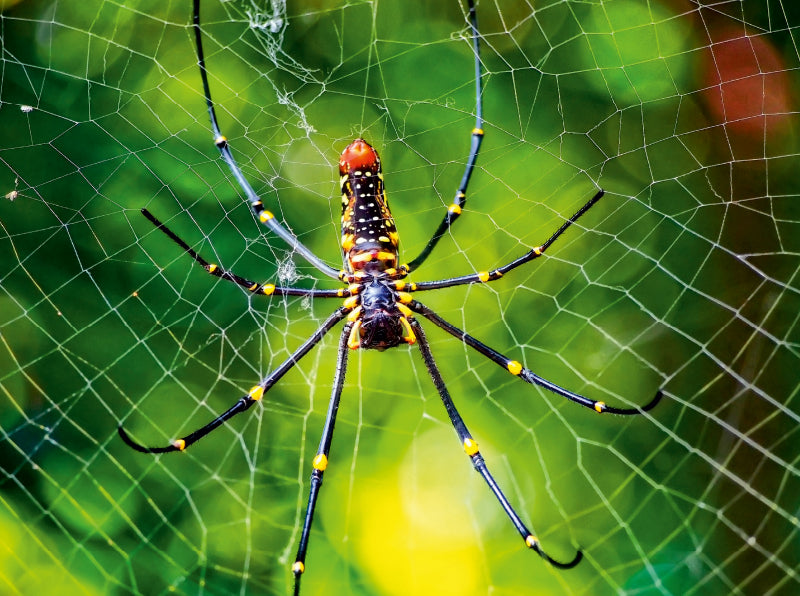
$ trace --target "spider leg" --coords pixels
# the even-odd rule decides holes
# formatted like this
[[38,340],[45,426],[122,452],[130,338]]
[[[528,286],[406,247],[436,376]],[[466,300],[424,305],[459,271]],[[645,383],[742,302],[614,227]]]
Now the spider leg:
[[210,90],[203,49],[200,22],[200,0],[194,0],[193,7],[193,25],[194,29],[198,62],[203,85],[204,93],[214,137],[214,142],[237,182],[246,195],[252,209],[259,221],[286,242],[291,248],[302,256],[312,265],[327,276],[337,279],[340,272],[329,266],[318,257],[308,248],[300,242],[298,238],[275,220],[274,215],[265,209],[261,200],[243,174],[232,154],[226,137],[220,131]]
[[409,284],[405,291],[420,291],[444,288],[460,285],[478,283],[484,283],[497,280],[506,273],[541,256],[571,225],[597,203],[604,193],[603,189],[599,191],[571,217],[559,227],[544,244],[533,248],[525,254],[505,265],[490,271],[483,271],[473,274],[439,280]]
[[207,261],[195,251],[175,233],[146,209],[141,209],[142,213],[154,226],[165,234],[199,264],[203,267],[206,272],[216,277],[235,283],[255,295],[302,296],[309,296],[314,298],[331,297],[345,297],[349,295],[348,291],[343,289],[339,290],[311,289],[280,287],[273,284],[260,284],[247,279]]
[[452,203],[448,208],[447,212],[431,238],[418,256],[409,263],[401,267],[407,272],[417,269],[426,259],[442,237],[461,213],[466,202],[466,192],[478,155],[483,137],[481,73],[479,33],[475,8],[473,0],[469,0],[469,20],[471,32],[474,58],[476,109],[476,117],[475,124],[471,133],[471,144],[470,151],[462,178]]
[[120,424],[118,428],[119,435],[127,445],[139,452],[148,453],[163,453],[175,451],[182,451],[214,430],[235,415],[245,411],[262,398],[265,393],[287,372],[292,368],[323,338],[326,333],[345,317],[351,309],[344,307],[339,307],[320,326],[295,352],[229,409],[201,428],[179,439],[173,440],[169,446],[161,447],[148,447],[134,441]]
[[470,458],[475,469],[482,476],[500,504],[525,542],[527,546],[556,567],[566,569],[576,566],[581,560],[583,555],[579,549],[573,559],[565,563],[555,560],[542,549],[538,540],[528,529],[514,509],[490,472],[483,457],[479,452],[477,443],[472,437],[451,398],[432,355],[427,339],[420,325],[415,319],[411,319],[411,324],[417,336],[418,344],[426,366],[464,450]]
[[641,414],[654,408],[663,397],[663,392],[659,390],[650,402],[638,408],[620,408],[607,406],[604,402],[590,399],[563,388],[537,375],[517,362],[506,357],[445,320],[438,315],[431,309],[417,301],[414,300],[406,304],[411,310],[424,316],[436,325],[514,375],[531,384],[540,386],[571,401],[600,413],[611,413],[621,415],[634,415]]
[[325,470],[328,464],[328,460],[334,429],[335,422],[346,372],[348,353],[348,340],[353,323],[348,322],[343,328],[338,349],[337,363],[331,396],[320,442],[317,452],[312,464],[311,484],[306,512],[295,562],[292,567],[295,580],[294,585],[294,595],[299,596],[301,576],[305,570],[305,561],[310,534],[310,530]]

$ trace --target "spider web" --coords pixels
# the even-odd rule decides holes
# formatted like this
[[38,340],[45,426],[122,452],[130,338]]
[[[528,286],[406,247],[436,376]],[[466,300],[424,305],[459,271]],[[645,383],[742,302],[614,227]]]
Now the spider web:
[[[328,471],[313,530],[302,594],[795,594],[800,585],[799,357],[798,40],[800,13],[794,0],[522,2],[480,0],[486,136],[463,216],[412,279],[435,279],[500,266],[544,240],[601,186],[608,194],[539,260],[489,285],[429,292],[417,296],[447,319],[555,383],[622,408],[643,404],[662,386],[666,399],[645,417],[602,417],[516,379],[428,324],[426,329],[448,387],[505,492],[554,558],[568,561],[579,547],[586,557],[576,569],[558,572],[527,550],[460,449],[416,349],[352,353]],[[260,299],[206,274],[138,213],[146,206],[207,258],[248,277],[309,287],[336,287],[257,224],[212,143],[193,50],[190,1],[6,1],[0,3],[0,254],[0,584],[5,594],[286,594],[305,507],[310,469],[331,389],[337,333],[333,332],[254,407],[182,454],[147,456],[128,449],[115,434],[120,423],[145,444],[161,445],[202,425],[227,407],[291,353],[336,306],[336,300]],[[459,2],[270,2],[205,0],[202,7],[208,67],[221,126],[248,178],[280,220],[328,263],[339,264],[336,159],[348,141],[361,134],[380,150],[405,260],[418,254],[449,203],[464,167],[475,109],[467,22]]]

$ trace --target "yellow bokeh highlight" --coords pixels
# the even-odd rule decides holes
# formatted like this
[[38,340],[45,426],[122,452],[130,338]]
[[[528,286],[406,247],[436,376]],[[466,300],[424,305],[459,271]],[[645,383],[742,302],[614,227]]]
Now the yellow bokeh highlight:
[[[370,576],[370,582],[380,594],[404,596],[411,594],[459,595],[486,592],[490,580],[484,575],[485,555],[481,548],[480,528],[475,523],[497,523],[497,517],[491,512],[492,498],[488,491],[483,495],[481,480],[472,470],[469,459],[459,447],[451,428],[442,427],[424,433],[416,437],[411,448],[398,462],[398,466],[389,470],[378,470],[374,478],[355,494],[354,510],[359,511],[359,518],[351,535],[359,569]],[[488,513],[484,514],[484,506],[489,506]]]

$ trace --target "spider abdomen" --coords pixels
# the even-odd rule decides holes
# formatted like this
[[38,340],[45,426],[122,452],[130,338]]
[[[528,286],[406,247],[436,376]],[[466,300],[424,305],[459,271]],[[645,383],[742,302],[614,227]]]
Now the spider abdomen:
[[346,147],[342,154],[339,165],[342,196],[342,235],[341,244],[350,271],[369,273],[393,272],[397,267],[399,237],[386,198],[379,155],[367,142],[359,138]]

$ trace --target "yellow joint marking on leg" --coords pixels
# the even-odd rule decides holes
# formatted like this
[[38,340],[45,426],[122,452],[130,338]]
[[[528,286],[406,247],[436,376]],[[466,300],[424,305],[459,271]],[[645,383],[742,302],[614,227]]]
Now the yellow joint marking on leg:
[[396,304],[396,305],[398,309],[401,313],[407,317],[409,317],[413,318],[413,313],[410,308],[408,308],[405,304],[399,303]]
[[360,346],[360,337],[359,330],[361,326],[361,321],[357,320],[353,326],[349,335],[348,342],[348,347],[351,349],[358,349]]
[[258,283],[254,283],[246,289],[248,289],[248,291],[255,291],[259,286],[259,284]]
[[252,400],[257,401],[261,400],[263,396],[264,392],[264,388],[258,384],[249,390],[248,395]]
[[317,454],[312,463],[314,469],[321,471],[324,471],[327,467],[328,463],[328,459],[325,454],[321,453],[322,454]]
[[539,543],[538,539],[533,535],[528,535],[525,539],[525,541],[526,545],[530,548],[534,548],[534,549],[538,547]]
[[478,450],[478,445],[476,441],[470,437],[464,438],[463,444],[464,452],[471,457],[478,453],[479,449]]
[[484,135],[484,130],[476,127],[477,128],[473,128],[472,133],[472,134],[482,136]]
[[212,273],[219,267],[215,264],[209,264],[207,268],[208,273]]
[[506,365],[509,372],[514,375],[520,375],[523,368],[520,362],[511,360]]
[[360,316],[362,311],[362,307],[358,306],[347,316],[347,320],[350,322],[354,322],[358,320]]
[[262,201],[258,200],[251,202],[251,207],[256,208],[254,207],[259,207],[263,205]]
[[264,295],[271,295],[274,293],[275,289],[275,285],[273,284],[264,284],[261,291]]
[[542,252],[542,247],[538,246],[534,248],[533,247],[533,252],[537,255],[541,255],[543,251]]
[[477,274],[481,282],[488,282],[490,278],[490,274],[486,271],[482,271]]
[[601,401],[597,401],[594,405],[594,409],[599,413],[603,413],[605,411],[606,405],[605,403]]
[[404,336],[405,341],[410,345],[416,344],[416,336],[412,329],[408,320],[404,315],[400,320],[400,322],[404,329],[406,334]]
[[343,301],[343,306],[347,308],[354,308],[358,305],[359,301],[359,297],[357,296],[350,296]]
[[297,561],[293,564],[292,569],[293,573],[297,574],[298,575],[303,573],[305,569],[304,565],[301,561]]
[[408,264],[401,264],[399,268],[400,271],[405,275],[407,275],[408,274],[410,270]]
[[173,441],[172,442],[172,446],[176,448],[177,450],[181,451],[185,450],[186,446],[186,441],[182,439],[177,439]]
[[215,145],[220,148],[225,147],[227,144],[227,139],[225,136],[221,135],[214,140]]
[[448,211],[452,213],[459,214],[463,211],[462,210],[460,206],[454,203],[448,207]]
[[397,272],[398,271],[394,268],[388,268],[384,270],[384,273],[389,276],[395,275]]
[[259,214],[259,220],[263,223],[264,223],[274,218],[274,216],[270,211],[264,210]]

